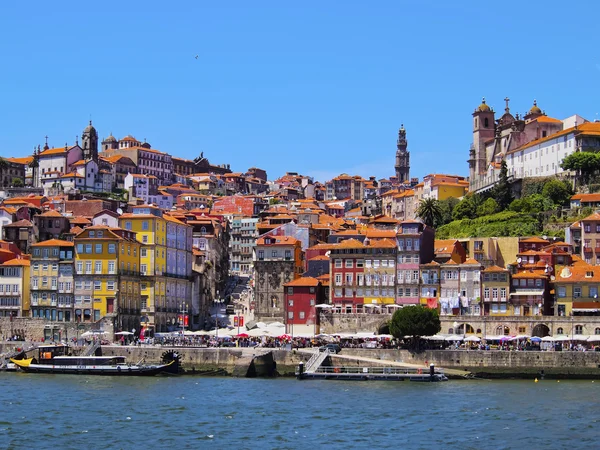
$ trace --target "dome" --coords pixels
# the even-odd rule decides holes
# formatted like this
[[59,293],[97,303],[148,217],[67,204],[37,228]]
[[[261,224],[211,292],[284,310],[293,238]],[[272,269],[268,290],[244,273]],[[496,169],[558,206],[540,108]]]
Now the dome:
[[90,119],[89,124],[84,130],[84,133],[91,133],[93,131],[95,133],[96,133],[96,129],[93,127],[92,122]]
[[111,134],[113,133],[111,133],[108,138],[106,138],[104,142],[117,142],[116,138]]
[[483,112],[488,112],[490,111],[490,107],[486,104],[485,96],[483,99],[482,97],[482,102],[476,110],[476,111]]
[[538,101],[534,100],[532,108],[529,110],[529,114],[542,114],[542,113],[541,109],[537,106],[537,102]]

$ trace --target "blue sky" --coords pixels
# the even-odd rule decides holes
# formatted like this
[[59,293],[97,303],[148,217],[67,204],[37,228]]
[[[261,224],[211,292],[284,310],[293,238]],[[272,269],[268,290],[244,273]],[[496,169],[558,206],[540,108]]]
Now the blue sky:
[[48,135],[52,147],[74,142],[91,117],[101,137],[131,134],[162,151],[192,159],[202,151],[213,164],[229,163],[236,172],[255,166],[266,169],[271,180],[289,170],[311,175],[322,181],[341,173],[386,177],[393,174],[397,129],[404,122],[411,152],[411,177],[441,172],[468,175],[467,158],[472,135],[470,114],[484,96],[497,111],[503,111],[505,95],[511,98],[511,113],[526,112],[535,98],[548,115],[561,119],[575,113],[594,121],[599,111],[600,57],[598,53],[597,18],[600,7],[594,2],[579,2],[576,11],[563,2],[494,2],[448,1],[408,2],[398,1],[211,2],[193,1],[12,2],[3,4],[0,16],[2,67],[0,79],[3,106],[0,110],[0,156],[25,156]]

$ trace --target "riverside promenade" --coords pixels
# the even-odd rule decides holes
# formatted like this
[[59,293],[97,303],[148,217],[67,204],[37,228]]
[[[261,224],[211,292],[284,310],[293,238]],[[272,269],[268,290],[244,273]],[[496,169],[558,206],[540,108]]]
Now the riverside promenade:
[[[488,378],[533,378],[543,376],[549,378],[575,378],[600,379],[600,352],[554,351],[450,350],[428,350],[418,353],[413,353],[406,350],[366,349],[344,348],[338,355],[330,354],[322,365],[351,367],[366,366],[399,367],[428,369],[430,363],[442,369],[449,378],[462,378],[469,376]],[[159,362],[166,352],[174,351],[180,355],[182,367],[186,373],[211,375],[254,376],[294,376],[299,362],[306,363],[317,349],[289,350],[257,347],[253,348],[209,348],[150,346],[130,346],[110,345],[101,347],[103,354],[125,356],[129,362],[137,362],[143,359],[147,362]],[[21,342],[0,342],[0,354],[9,354],[16,347],[27,348],[32,344]]]

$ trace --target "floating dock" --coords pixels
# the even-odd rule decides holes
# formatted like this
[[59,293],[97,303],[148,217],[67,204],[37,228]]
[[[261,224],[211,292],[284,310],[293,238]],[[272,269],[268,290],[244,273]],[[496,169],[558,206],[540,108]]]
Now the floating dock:
[[308,379],[345,380],[359,380],[404,381],[429,382],[434,382],[449,381],[443,371],[435,368],[432,363],[428,369],[399,367],[366,367],[344,366],[323,366],[322,364],[329,354],[327,352],[315,353],[306,364],[300,363],[296,371],[296,375],[299,380]]

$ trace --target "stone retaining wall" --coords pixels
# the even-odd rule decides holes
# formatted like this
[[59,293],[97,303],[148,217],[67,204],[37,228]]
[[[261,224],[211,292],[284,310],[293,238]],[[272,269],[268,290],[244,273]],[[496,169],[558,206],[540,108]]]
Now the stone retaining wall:
[[53,338],[57,340],[69,340],[77,337],[87,331],[94,330],[105,330],[107,338],[112,339],[114,330],[112,318],[107,317],[97,323],[87,323],[59,322],[38,318],[16,318],[0,317],[0,341],[6,341],[10,336],[19,335],[30,341],[49,340]]

